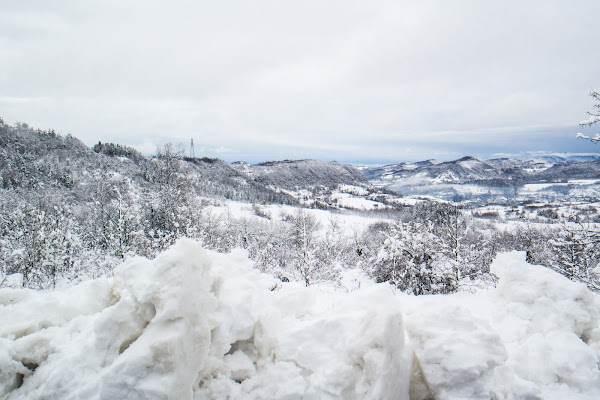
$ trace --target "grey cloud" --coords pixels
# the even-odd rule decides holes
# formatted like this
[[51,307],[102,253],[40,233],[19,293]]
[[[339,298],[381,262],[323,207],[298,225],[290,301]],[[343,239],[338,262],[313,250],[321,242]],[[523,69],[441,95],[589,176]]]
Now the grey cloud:
[[[590,105],[586,92],[598,85],[600,55],[593,49],[600,30],[595,17],[600,14],[600,2],[524,1],[483,2],[309,1],[297,2],[228,0],[217,2],[175,1],[169,3],[134,1],[17,1],[6,0],[0,4],[0,115],[8,121],[25,121],[37,126],[74,134],[90,144],[103,139],[134,145],[172,141],[188,142],[191,136],[208,149],[229,148],[232,155],[267,159],[297,155],[308,157],[347,160],[419,157],[427,158],[471,152],[516,151],[496,146],[527,146],[533,152],[542,140],[564,146],[560,132],[571,140]],[[521,140],[524,131],[536,140]]]

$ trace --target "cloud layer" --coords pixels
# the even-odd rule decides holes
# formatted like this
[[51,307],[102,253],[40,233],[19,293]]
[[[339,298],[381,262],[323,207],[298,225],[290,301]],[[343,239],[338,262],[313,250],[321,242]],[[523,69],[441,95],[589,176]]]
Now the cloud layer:
[[178,0],[171,2],[116,0],[89,2],[61,0],[55,2],[7,0],[0,3],[0,114],[7,122],[24,121],[36,126],[74,134],[90,144],[100,140],[135,145],[172,141],[188,143],[190,138],[209,154],[228,159],[322,158],[349,161],[401,160],[527,150],[590,150],[589,144],[573,139],[578,124],[592,104],[586,93],[600,85],[600,54],[594,50],[600,29],[596,16],[600,14],[598,1],[505,1],[501,2],[447,1],[327,1],[282,2],[277,0],[200,2]]

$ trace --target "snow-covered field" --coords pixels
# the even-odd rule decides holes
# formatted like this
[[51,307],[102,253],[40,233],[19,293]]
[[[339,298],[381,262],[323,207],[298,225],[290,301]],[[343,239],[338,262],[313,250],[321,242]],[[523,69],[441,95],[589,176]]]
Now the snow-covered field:
[[298,283],[283,283],[255,270],[242,250],[225,255],[205,250],[196,242],[184,239],[152,261],[133,257],[116,269],[114,277],[93,280],[62,290],[42,292],[23,289],[0,289],[0,395],[7,399],[418,399],[600,399],[600,373],[598,365],[600,351],[599,300],[581,284],[574,283],[548,269],[527,264],[521,252],[499,254],[491,268],[499,278],[497,287],[480,293],[409,297],[385,284],[373,284],[355,269],[346,271],[341,289],[323,285],[305,287]]

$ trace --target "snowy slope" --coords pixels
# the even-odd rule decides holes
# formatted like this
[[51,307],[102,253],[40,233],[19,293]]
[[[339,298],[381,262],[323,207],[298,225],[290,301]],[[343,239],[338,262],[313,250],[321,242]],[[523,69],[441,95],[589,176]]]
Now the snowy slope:
[[545,268],[526,264],[522,253],[501,254],[491,267],[500,279],[497,288],[484,293],[410,297],[394,291],[388,284],[370,284],[349,271],[346,290],[282,283],[254,270],[243,252],[222,254],[206,251],[193,241],[182,240],[153,261],[133,257],[116,270],[114,278],[93,280],[61,291],[45,292],[9,289],[0,289],[0,394],[9,399],[77,398],[262,399],[477,399],[597,399],[600,395],[600,373],[598,369],[600,308],[597,298],[581,284],[576,284]]
[[384,185],[386,187],[406,181],[417,184],[464,183],[496,179],[511,180],[523,180],[529,176],[528,170],[532,168],[532,162],[503,159],[482,160],[472,157],[464,157],[458,160],[436,163],[430,161],[412,164],[396,164],[364,169],[363,172],[371,182],[378,186]]
[[316,186],[322,186],[333,188],[344,184],[351,185],[355,185],[359,184],[368,185],[367,180],[363,174],[352,166],[335,162],[328,162],[316,160],[297,160],[293,161],[280,161],[269,162],[253,165],[242,163],[235,163],[231,165],[242,173],[244,173],[261,183],[271,187],[292,190],[300,188],[308,188]]

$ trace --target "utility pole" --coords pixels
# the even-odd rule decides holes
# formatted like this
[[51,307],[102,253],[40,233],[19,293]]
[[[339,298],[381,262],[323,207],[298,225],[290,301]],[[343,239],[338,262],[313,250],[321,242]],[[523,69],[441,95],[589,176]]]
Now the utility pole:
[[190,152],[190,158],[195,158],[194,146],[193,142],[193,138],[191,139]]

